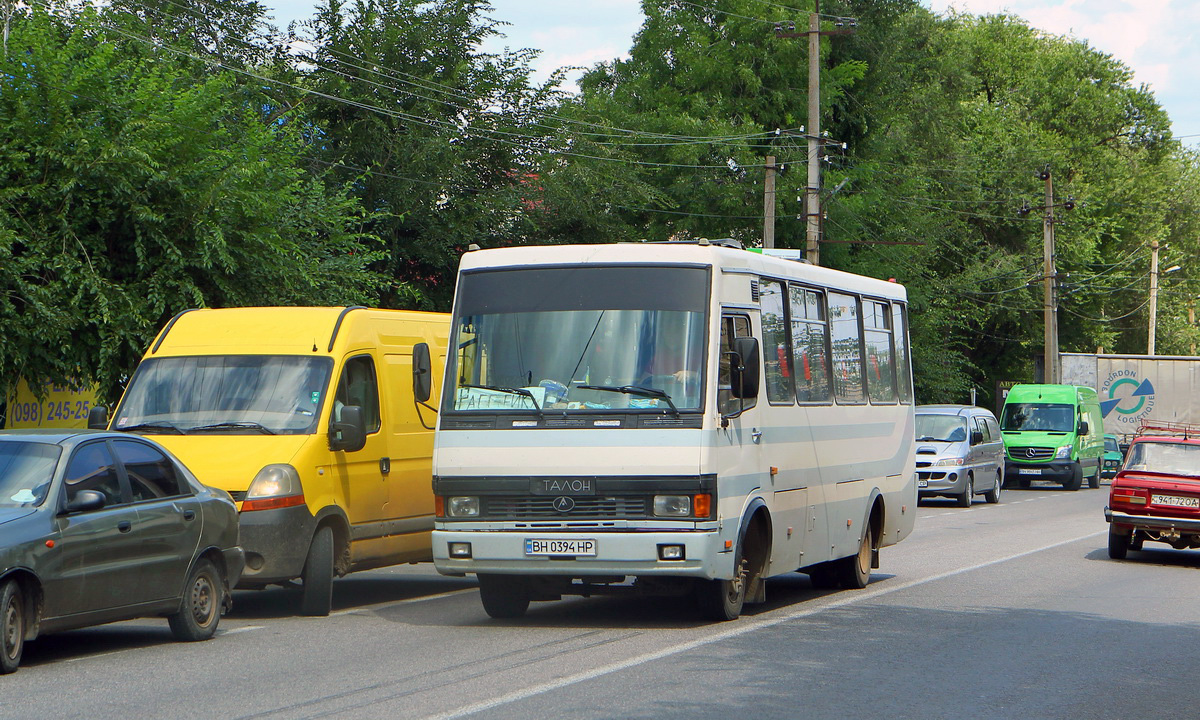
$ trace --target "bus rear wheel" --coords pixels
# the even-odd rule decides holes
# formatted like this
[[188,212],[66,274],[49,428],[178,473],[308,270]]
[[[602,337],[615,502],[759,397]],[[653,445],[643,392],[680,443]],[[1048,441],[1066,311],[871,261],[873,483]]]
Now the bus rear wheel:
[[858,551],[855,555],[835,561],[837,574],[842,587],[848,589],[862,589],[869,583],[874,547],[874,530],[868,523],[861,539]]

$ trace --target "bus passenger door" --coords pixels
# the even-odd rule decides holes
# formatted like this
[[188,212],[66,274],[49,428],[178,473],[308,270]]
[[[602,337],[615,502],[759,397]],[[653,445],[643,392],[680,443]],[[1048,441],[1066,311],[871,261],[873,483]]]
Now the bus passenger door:
[[753,337],[750,316],[743,314],[725,314],[721,320],[718,371],[717,407],[721,417],[718,427],[715,452],[719,491],[721,498],[719,513],[727,523],[739,523],[746,496],[760,489],[769,495],[771,489],[769,472],[764,463],[763,447],[766,436],[756,398],[738,398],[733,396],[731,382],[735,339]]

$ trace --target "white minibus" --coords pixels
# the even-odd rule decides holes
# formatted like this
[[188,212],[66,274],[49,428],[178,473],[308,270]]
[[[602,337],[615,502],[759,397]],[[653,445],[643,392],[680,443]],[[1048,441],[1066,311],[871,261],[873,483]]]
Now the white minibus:
[[911,533],[916,511],[913,407],[905,289],[900,285],[743,249],[735,240],[687,242],[505,248],[467,252],[461,260],[433,459],[435,507],[434,560],[441,574],[477,574],[484,608],[491,617],[520,617],[532,601],[629,591],[694,597],[707,618],[736,619],[745,603],[764,602],[766,578],[800,570],[818,587],[864,587],[881,551]]

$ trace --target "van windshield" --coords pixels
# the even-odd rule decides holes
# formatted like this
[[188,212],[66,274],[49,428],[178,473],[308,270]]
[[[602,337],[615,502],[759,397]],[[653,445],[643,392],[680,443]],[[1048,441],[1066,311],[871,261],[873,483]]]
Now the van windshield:
[[916,442],[961,442],[967,440],[966,419],[958,416],[934,414],[916,414]]
[[1075,407],[1069,404],[1025,403],[1005,403],[1000,426],[1003,431],[1036,431],[1069,433],[1075,431]]
[[332,367],[332,359],[325,357],[238,355],[151,358],[139,365],[112,423],[112,429],[145,433],[186,433],[197,428],[204,428],[203,432],[222,434],[309,434],[315,431]]

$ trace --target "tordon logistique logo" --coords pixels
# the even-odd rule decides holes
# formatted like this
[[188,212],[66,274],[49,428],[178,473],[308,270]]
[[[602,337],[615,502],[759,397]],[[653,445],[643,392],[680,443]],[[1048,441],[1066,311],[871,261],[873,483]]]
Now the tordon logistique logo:
[[1114,410],[1117,414],[1115,418],[1123,422],[1137,422],[1147,417],[1155,406],[1155,390],[1149,379],[1138,380],[1136,372],[1132,370],[1114,370],[1100,387],[1100,405],[1102,416],[1107,418]]

